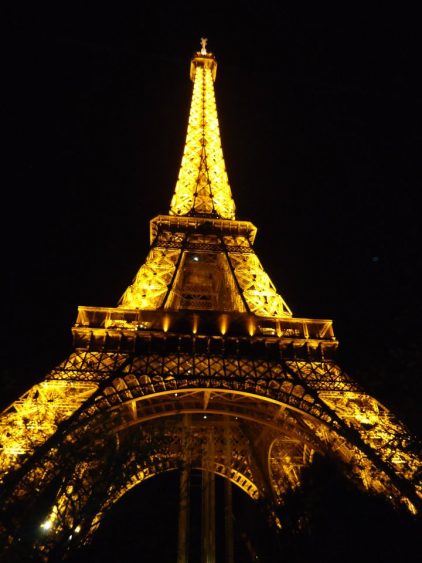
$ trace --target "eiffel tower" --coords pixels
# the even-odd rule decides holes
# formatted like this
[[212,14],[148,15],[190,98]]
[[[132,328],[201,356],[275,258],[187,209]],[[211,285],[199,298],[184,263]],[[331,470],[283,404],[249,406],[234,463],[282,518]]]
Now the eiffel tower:
[[418,476],[420,465],[414,438],[397,418],[356,383],[335,363],[336,341],[331,320],[296,318],[273,284],[253,249],[257,229],[251,222],[237,219],[221,146],[214,88],[218,63],[202,39],[201,49],[192,56],[190,71],[193,89],[185,147],[169,214],[155,216],[150,223],[150,247],[147,257],[116,307],[80,306],[73,329],[73,351],[64,361],[1,413],[0,422],[0,543],[5,560],[18,560],[23,550],[42,561],[49,561],[89,544],[107,511],[129,490],[148,479],[174,469],[180,472],[180,500],[178,562],[187,561],[189,471],[198,470],[203,474],[203,561],[215,562],[215,537],[214,476],[218,474],[256,500],[264,500],[274,526],[281,526],[275,511],[286,493],[300,486],[302,473],[317,454],[335,458],[345,473],[360,487],[388,498],[395,505],[404,505],[415,515],[420,508],[422,489]]

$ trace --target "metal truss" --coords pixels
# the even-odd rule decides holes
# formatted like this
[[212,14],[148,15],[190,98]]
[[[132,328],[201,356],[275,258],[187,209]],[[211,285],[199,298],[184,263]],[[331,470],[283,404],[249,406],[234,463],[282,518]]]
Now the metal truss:
[[280,295],[278,294],[274,285],[265,271],[255,253],[239,253],[230,251],[228,254],[233,270],[244,297],[248,305],[250,312],[262,317],[282,317],[286,316],[290,317],[292,313],[288,306]]
[[185,147],[174,195],[171,204],[170,215],[185,215],[190,213],[201,214],[208,214],[230,219],[235,219],[235,206],[232,197],[225,166],[221,144],[214,89],[214,81],[217,64],[212,54],[202,55],[198,53],[193,59],[191,77],[194,82],[192,99]]
[[141,267],[132,284],[125,292],[120,302],[121,308],[137,308],[143,310],[154,310],[161,307],[173,309],[202,309],[228,311],[247,311],[262,317],[291,317],[292,313],[263,268],[248,239],[242,236],[220,236],[216,234],[185,233],[163,230],[157,236],[145,262]]
[[[300,485],[302,469],[311,462],[315,452],[336,456],[348,469],[349,475],[369,489],[388,496],[394,502],[403,502],[414,512],[420,494],[417,473],[420,466],[411,436],[378,402],[364,393],[331,361],[302,361],[270,358],[265,345],[258,354],[242,356],[240,341],[237,354],[187,353],[180,349],[173,353],[151,352],[140,355],[80,349],[49,374],[45,381],[3,414],[3,429],[9,424],[6,445],[12,442],[18,445],[5,470],[2,494],[3,508],[0,517],[0,534],[10,549],[24,531],[10,515],[21,514],[35,503],[34,489],[41,495],[59,482],[54,501],[41,525],[46,532],[35,547],[48,558],[59,546],[88,542],[107,510],[133,486],[161,472],[179,469],[183,463],[180,428],[182,414],[191,416],[191,464],[195,468],[203,470],[201,448],[211,429],[215,438],[215,455],[211,462],[213,471],[231,480],[253,498],[268,499],[274,506],[281,502],[285,492]],[[51,421],[50,404],[55,405],[55,417],[47,431],[27,426],[24,441],[19,424],[8,418],[30,399],[33,411],[44,421]],[[224,423],[228,416],[233,439],[230,462],[224,459]],[[36,396],[36,390],[45,388],[51,392]],[[11,533],[10,519],[17,528]]]
[[69,417],[98,388],[95,383],[87,381],[46,380],[34,386],[4,411],[0,419],[0,484],[5,475],[11,471],[16,470],[41,445],[56,432],[58,425]]
[[[265,500],[277,526],[275,511],[287,491],[300,486],[303,468],[310,464],[316,453],[334,457],[356,483],[416,512],[421,504],[420,463],[416,440],[392,413],[353,382],[332,359],[337,345],[330,320],[294,318],[252,249],[257,228],[249,222],[234,220],[235,210],[223,160],[214,92],[216,60],[203,49],[192,61],[193,94],[185,150],[169,216],[157,216],[150,223],[151,247],[147,258],[116,308],[80,307],[73,332],[74,352],[0,415],[0,546],[0,554],[7,556],[26,543],[30,558],[36,552],[44,561],[65,556],[69,549],[89,542],[105,514],[130,488],[165,471],[179,470],[189,463],[192,468],[219,474],[239,486],[250,498]],[[30,530],[35,524],[42,532],[36,540]],[[42,522],[33,519],[42,513]]]
[[125,292],[122,297],[120,303],[121,307],[145,309],[155,309],[159,308],[168,292],[168,287],[173,278],[181,251],[168,249],[156,248],[153,247],[150,251],[145,262],[141,267],[132,283]]

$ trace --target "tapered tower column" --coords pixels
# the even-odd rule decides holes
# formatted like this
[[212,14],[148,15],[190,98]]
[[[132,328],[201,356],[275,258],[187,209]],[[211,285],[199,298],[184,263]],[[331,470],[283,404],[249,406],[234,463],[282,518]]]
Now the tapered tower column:
[[[233,508],[232,487],[232,483],[229,479],[225,479],[224,484],[224,518],[225,540],[225,563],[234,563],[233,523]],[[225,417],[224,439],[225,453],[225,462],[227,467],[231,467],[232,459],[232,454],[231,431],[228,417]]]
[[205,444],[203,469],[202,474],[202,540],[201,544],[202,548],[202,563],[216,563],[216,553],[215,506],[215,476],[211,469],[212,464],[214,457],[214,437],[212,431],[208,437],[207,443]]
[[188,563],[189,559],[189,525],[190,503],[190,456],[189,431],[188,427],[190,416],[185,414],[183,422],[184,426],[183,428],[182,445],[184,453],[180,475],[179,488],[179,509],[178,532],[178,544],[177,563]]

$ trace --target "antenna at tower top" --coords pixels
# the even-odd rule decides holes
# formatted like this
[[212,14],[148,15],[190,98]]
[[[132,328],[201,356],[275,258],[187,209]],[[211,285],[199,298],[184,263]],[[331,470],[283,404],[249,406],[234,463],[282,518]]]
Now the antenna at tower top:
[[206,55],[207,53],[206,47],[207,43],[207,38],[201,38],[201,53],[202,55]]

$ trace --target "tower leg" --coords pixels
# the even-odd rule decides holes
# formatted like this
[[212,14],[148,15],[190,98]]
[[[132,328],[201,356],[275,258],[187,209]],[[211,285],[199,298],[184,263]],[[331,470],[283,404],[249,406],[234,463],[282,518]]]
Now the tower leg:
[[189,437],[189,415],[185,415],[183,419],[182,442],[182,446],[185,453],[180,476],[179,489],[179,508],[178,531],[178,540],[177,563],[188,563],[189,557],[189,523],[190,501],[190,492],[189,488],[190,480],[190,459],[189,454],[190,450]]
[[189,553],[188,528],[189,530],[189,505],[190,503],[189,486],[190,468],[186,463],[182,468],[180,478],[180,485],[179,492],[180,498],[179,502],[178,541],[178,550],[177,563],[188,563]]
[[225,508],[224,516],[225,520],[225,558],[226,563],[234,563],[234,555],[233,532],[233,526],[232,503],[232,482],[226,479],[224,484],[225,486],[224,492]]
[[202,473],[202,540],[201,544],[202,548],[202,563],[215,563],[216,559],[215,540],[215,476],[213,472],[208,470],[214,458],[214,438],[212,432],[208,440],[204,457],[204,469]]
[[[234,563],[233,523],[232,488],[232,483],[229,479],[225,479],[224,484],[224,513],[225,535],[225,563]],[[225,462],[227,467],[231,467],[232,452],[231,433],[228,417],[225,417],[224,437],[225,457]]]

